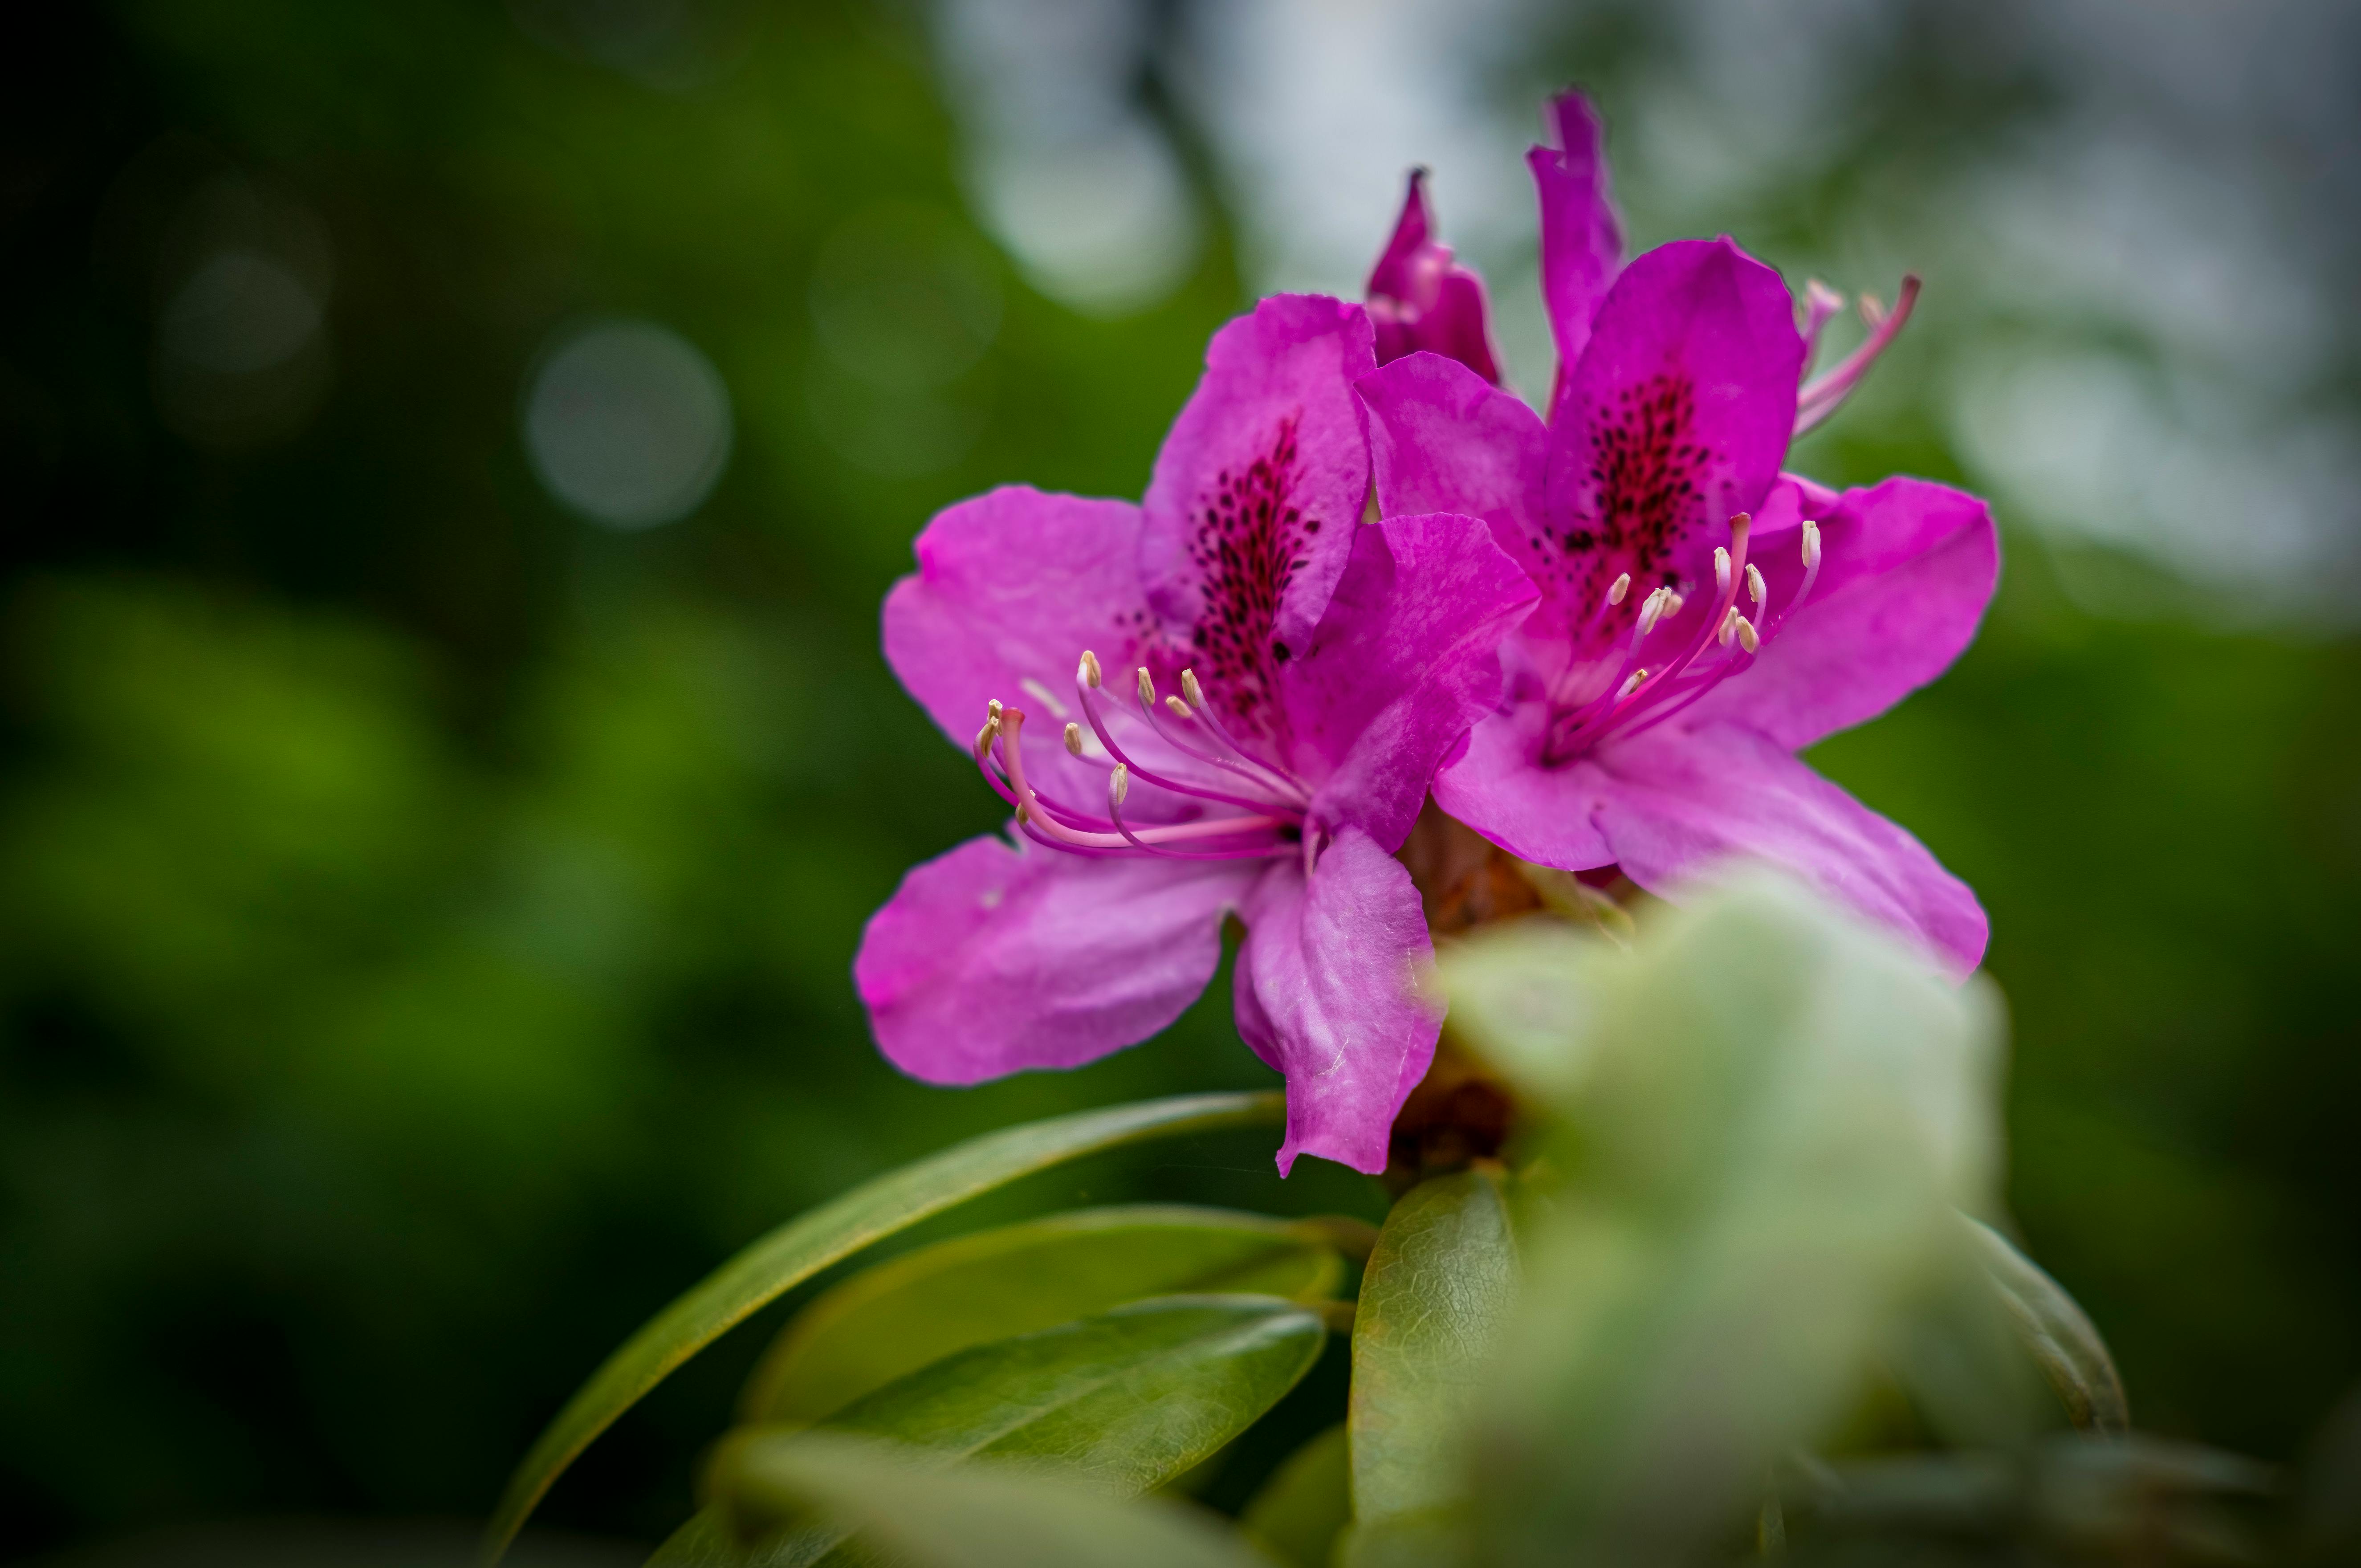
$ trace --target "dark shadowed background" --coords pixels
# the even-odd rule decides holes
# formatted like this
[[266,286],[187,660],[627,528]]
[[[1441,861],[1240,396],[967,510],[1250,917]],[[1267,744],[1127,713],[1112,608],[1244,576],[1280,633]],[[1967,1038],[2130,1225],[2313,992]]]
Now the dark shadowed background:
[[[2015,1022],[2012,1202],[2034,1251],[2087,1303],[2120,1354],[2141,1424],[2285,1459],[2361,1376],[2361,1062],[2352,992],[2361,916],[2361,375],[2351,280],[2361,269],[2361,29],[2337,4],[1426,0],[756,5],[753,0],[238,0],[37,7],[9,25],[0,117],[0,1556],[112,1547],[104,1561],[439,1561],[562,1397],[645,1315],[755,1233],[862,1176],[1005,1121],[1137,1096],[1270,1081],[1228,1028],[1225,984],[1168,1036],[1081,1072],[949,1093],[902,1081],[873,1052],[846,973],[861,924],[909,864],[995,822],[993,798],[883,668],[875,605],[934,509],[1000,480],[1133,497],[1215,324],[1268,288],[1356,290],[1413,160],[1432,165],[1444,227],[1490,276],[1513,377],[1548,384],[1521,152],[1549,88],[1579,79],[1601,98],[1635,241],[1727,230],[1790,275],[1889,294],[1905,267],[1927,277],[1918,318],[1865,392],[1795,460],[1838,484],[1909,469],[1991,493],[2008,533],[2004,583],[1982,640],[1947,679],[1815,761],[1921,837],[1984,896]],[[671,1526],[761,1330],[732,1338],[627,1420],[553,1496],[544,1518],[582,1535],[646,1541]],[[1282,1188],[1257,1137],[1078,1167],[994,1201],[1005,1214],[1087,1193],[1379,1212],[1375,1186],[1318,1161]],[[401,1520],[364,1550],[351,1520]]]

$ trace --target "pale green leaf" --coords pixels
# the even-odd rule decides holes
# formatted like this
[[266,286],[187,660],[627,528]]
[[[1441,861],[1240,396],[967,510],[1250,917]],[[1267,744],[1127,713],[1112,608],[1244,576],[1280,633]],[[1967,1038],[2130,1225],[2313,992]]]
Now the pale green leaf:
[[1520,1270],[1500,1175],[1480,1168],[1430,1180],[1406,1193],[1388,1216],[1366,1270],[1355,1320],[1349,1416],[1354,1518],[1365,1526],[1460,1504],[1467,1496],[1470,1468],[1466,1450],[1470,1411],[1492,1370],[1492,1361],[1516,1308]]
[[1282,1094],[1260,1093],[1188,1096],[1078,1113],[995,1132],[880,1177],[788,1223],[751,1245],[657,1315],[610,1356],[546,1428],[512,1476],[487,1528],[484,1559],[495,1563],[550,1485],[598,1434],[677,1366],[755,1310],[813,1275],[875,1241],[977,1194],[1064,1161],[1140,1140],[1279,1120],[1285,1113]]
[[1323,1222],[1286,1222],[1249,1213],[1172,1206],[1137,1206],[1077,1212],[954,1238],[906,1255],[854,1276],[819,1297],[788,1323],[747,1385],[741,1419],[752,1422],[813,1422],[879,1387],[960,1350],[1065,1322],[1150,1297],[1211,1291],[1264,1294],[1301,1300],[1327,1299],[1343,1281],[1343,1265]]
[[1351,1512],[1349,1449],[1346,1425],[1340,1422],[1312,1438],[1282,1463],[1265,1483],[1240,1517],[1244,1530],[1266,1552],[1289,1568],[1329,1568],[1338,1536],[1349,1521]]
[[1117,1499],[1066,1477],[1009,1464],[953,1464],[939,1456],[821,1431],[751,1442],[731,1454],[734,1489],[752,1506],[784,1519],[815,1508],[852,1528],[916,1568],[1268,1568],[1268,1564],[1214,1519],[1187,1505],[1159,1498]]

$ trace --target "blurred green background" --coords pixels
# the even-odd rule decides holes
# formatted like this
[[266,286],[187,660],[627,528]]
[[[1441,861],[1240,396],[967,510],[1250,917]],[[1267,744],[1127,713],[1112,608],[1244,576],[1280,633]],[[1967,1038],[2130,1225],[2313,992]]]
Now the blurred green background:
[[[2361,1370],[2361,1065],[2351,1000],[2361,904],[2361,651],[2351,632],[2359,367],[2349,306],[2356,110],[2340,6],[2257,5],[2215,36],[2133,5],[1322,5],[540,0],[243,4],[49,7],[14,23],[0,158],[0,1538],[22,1557],[197,1519],[479,1515],[533,1432],[609,1347],[739,1243],[858,1178],[1005,1121],[1155,1093],[1268,1082],[1213,996],[1167,1038],[1085,1070],[949,1093],[900,1080],[872,1050],[847,976],[860,925],[909,864],[994,823],[993,800],[882,667],[874,608],[934,509],[998,481],[1134,496],[1213,327],[1267,286],[1353,288],[1412,157],[1434,161],[1444,223],[1489,270],[1520,381],[1547,385],[1518,149],[1553,83],[1592,83],[1616,126],[1619,188],[1638,242],[1725,228],[1783,269],[1858,291],[1924,269],[1922,315],[1865,394],[1795,462],[1837,483],[1906,468],[1997,492],[2010,542],[2005,583],[1982,641],[1944,682],[1815,758],[1979,888],[2015,1018],[2013,1204],[2032,1245],[2113,1338],[2143,1425],[2286,1458]],[[625,1540],[665,1531],[761,1335],[745,1332],[626,1420],[551,1499],[552,1522]],[[1277,1183],[1262,1139],[1102,1162],[1012,1193],[1001,1209],[1141,1195],[1376,1213],[1375,1187],[1329,1167]]]

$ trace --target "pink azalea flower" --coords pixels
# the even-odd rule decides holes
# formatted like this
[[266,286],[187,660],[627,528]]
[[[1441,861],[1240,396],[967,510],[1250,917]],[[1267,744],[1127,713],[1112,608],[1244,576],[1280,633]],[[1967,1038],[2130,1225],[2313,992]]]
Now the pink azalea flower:
[[1997,579],[1997,535],[1983,502],[1941,485],[1902,477],[1839,495],[1780,469],[1792,434],[1834,410],[1899,327],[1915,290],[1876,321],[1870,343],[1826,377],[1797,389],[1832,297],[1816,288],[1803,330],[1779,276],[1727,240],[1675,242],[1622,266],[1595,116],[1572,94],[1552,105],[1562,145],[1531,157],[1541,194],[1543,290],[1563,358],[1548,421],[1453,359],[1413,353],[1365,378],[1381,514],[1445,510],[1480,515],[1542,589],[1542,600],[1505,649],[1505,701],[1439,773],[1433,790],[1441,808],[1521,859],[1574,871],[1615,865],[1644,889],[1668,894],[1721,861],[1743,855],[1782,865],[1926,944],[1960,973],[1980,961],[1988,927],[1973,894],[1910,836],[1816,774],[1794,754],[1829,733],[1872,718],[1946,669],[1971,639]]
[[1306,1151],[1374,1173],[1385,1166],[1390,1121],[1432,1059],[1440,1020],[1410,982],[1432,951],[1416,890],[1393,852],[1409,834],[1438,762],[1499,699],[1500,640],[1531,610],[1536,592],[1476,518],[1402,515],[1365,526],[1370,455],[1353,382],[1375,368],[1372,326],[1360,306],[1301,295],[1268,300],[1213,339],[1203,379],[1164,443],[1143,505],[1006,488],[947,509],[917,538],[918,572],[896,584],[884,608],[884,652],[901,680],[1016,811],[1012,838],[979,838],[915,869],[866,929],[854,976],[885,1055],[927,1081],[965,1084],[1027,1068],[1071,1068],[1147,1037],[1175,1019],[1215,972],[1227,914],[1247,927],[1235,967],[1235,1014],[1246,1043],[1289,1080],[1282,1174]]

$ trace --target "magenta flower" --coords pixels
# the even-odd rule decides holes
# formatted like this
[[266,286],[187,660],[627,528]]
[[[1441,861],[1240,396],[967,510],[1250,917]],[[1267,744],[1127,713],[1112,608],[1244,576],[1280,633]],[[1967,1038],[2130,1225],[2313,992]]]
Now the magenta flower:
[[1425,170],[1411,172],[1405,201],[1393,235],[1373,268],[1366,286],[1367,308],[1375,328],[1377,362],[1382,365],[1416,351],[1432,351],[1463,363],[1488,382],[1498,385],[1501,378],[1488,328],[1486,301],[1480,279],[1470,269],[1456,263],[1449,247],[1432,237],[1433,221],[1424,192]]
[[1352,383],[1375,368],[1372,326],[1360,306],[1301,295],[1268,300],[1214,336],[1204,378],[1165,443],[1142,506],[1005,488],[948,509],[917,540],[919,572],[895,585],[884,609],[885,654],[899,677],[1015,809],[1014,839],[977,839],[915,869],[867,927],[854,974],[883,1050],[902,1069],[928,1081],[966,1084],[1027,1068],[1071,1068],[1145,1038],[1172,1022],[1214,973],[1227,913],[1247,927],[1235,971],[1240,1034],[1289,1082],[1282,1174],[1306,1151],[1374,1173],[1384,1168],[1390,1121],[1432,1059],[1440,1018],[1410,985],[1431,949],[1417,893],[1392,852],[1407,837],[1439,760],[1499,701],[1500,641],[1532,609],[1536,592],[1476,518],[1402,515],[1365,526],[1370,455]]
[[[1505,649],[1505,698],[1433,784],[1441,808],[1521,859],[1575,871],[1615,865],[1649,891],[1669,893],[1721,861],[1745,855],[1784,866],[1925,943],[1961,973],[1980,961],[1988,927],[1973,894],[1907,834],[1817,775],[1794,754],[1826,735],[1872,717],[1947,668],[1971,638],[1997,579],[1997,536],[1982,501],[1930,482],[1898,477],[1840,496],[1780,469],[1792,433],[1832,411],[1901,323],[1910,291],[1861,353],[1798,393],[1808,342],[1780,278],[1727,240],[1671,243],[1621,268],[1595,118],[1572,96],[1554,105],[1564,148],[1532,154],[1543,204],[1543,289],[1563,357],[1548,422],[1457,362],[1413,353],[1365,378],[1381,514],[1446,510],[1480,515],[1542,589],[1542,600]],[[1816,335],[1828,300],[1818,291],[1806,326]]]

